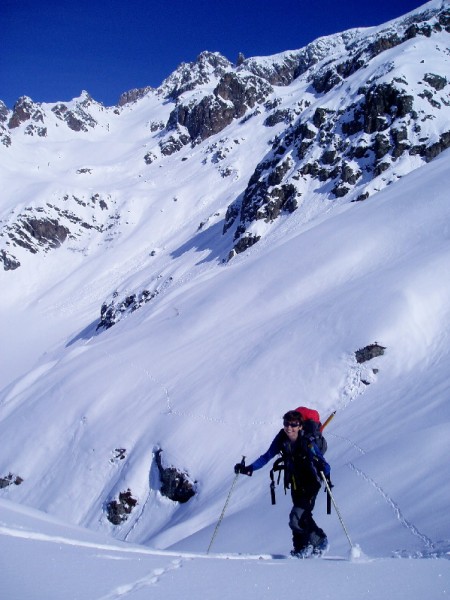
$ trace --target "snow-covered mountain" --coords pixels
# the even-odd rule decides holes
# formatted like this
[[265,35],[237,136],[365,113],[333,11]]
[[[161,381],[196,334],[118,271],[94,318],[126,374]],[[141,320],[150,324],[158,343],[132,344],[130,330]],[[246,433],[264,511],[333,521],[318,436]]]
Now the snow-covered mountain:
[[[33,170],[30,183],[39,182],[39,188],[19,199],[14,194],[4,216],[0,257],[5,270],[17,269],[29,256],[24,255],[69,244],[75,251],[97,232],[103,241],[109,241],[126,222],[129,200],[121,190],[133,190],[133,200],[146,203],[150,179],[159,189],[167,171],[179,166],[177,179],[198,170],[197,179],[208,180],[213,166],[224,181],[217,185],[217,203],[226,214],[221,233],[232,256],[258,241],[280,215],[300,212],[304,221],[338,203],[364,200],[413,169],[436,157],[450,145],[448,82],[448,50],[449,16],[447,3],[431,2],[416,12],[377,28],[353,30],[317,40],[300,50],[270,57],[243,59],[236,66],[217,53],[203,52],[193,64],[183,64],[156,89],[146,88],[125,93],[116,107],[104,108],[86,93],[68,103],[39,104],[26,97],[19,98],[12,111],[1,105],[1,139],[6,149],[7,175],[16,181],[19,158]],[[190,161],[181,168],[180,161]]]
[[[301,404],[317,407],[323,418],[337,410],[327,434],[336,493],[350,529],[369,556],[449,556],[447,453],[449,449],[450,261],[448,183],[450,163],[450,4],[433,0],[416,11],[379,27],[352,30],[317,40],[305,48],[269,57],[243,58],[235,65],[217,53],[203,52],[194,63],[183,64],[156,89],[131,90],[113,107],[103,107],[85,92],[70,102],[39,104],[24,96],[12,109],[0,105],[0,169],[2,182],[0,256],[2,345],[0,385],[0,496],[128,542],[195,552],[206,550],[233,477],[232,466],[245,454],[250,461],[267,449],[285,411]],[[287,552],[289,544],[288,501],[280,490],[277,507],[270,508],[267,473],[259,472],[250,479],[241,477],[215,546],[222,552]],[[187,502],[174,502],[161,494],[161,470],[174,467],[195,493]],[[346,542],[338,520],[326,516],[321,506],[316,509],[336,553],[345,552]]]

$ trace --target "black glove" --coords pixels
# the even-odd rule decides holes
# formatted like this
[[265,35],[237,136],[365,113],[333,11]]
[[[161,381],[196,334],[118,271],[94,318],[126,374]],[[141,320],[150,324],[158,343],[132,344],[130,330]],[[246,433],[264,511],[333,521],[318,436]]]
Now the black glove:
[[249,476],[251,476],[253,472],[253,467],[251,466],[247,466],[241,463],[237,463],[234,467],[234,472],[237,474],[241,474]]

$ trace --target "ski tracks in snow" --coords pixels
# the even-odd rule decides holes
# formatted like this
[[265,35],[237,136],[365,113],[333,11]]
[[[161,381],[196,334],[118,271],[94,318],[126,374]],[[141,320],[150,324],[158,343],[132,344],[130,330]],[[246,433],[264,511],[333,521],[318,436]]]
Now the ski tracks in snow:
[[158,584],[161,579],[170,572],[181,567],[183,562],[181,558],[172,560],[166,567],[155,568],[146,576],[128,584],[124,584],[117,587],[108,594],[97,599],[100,600],[117,600],[125,597],[129,594],[131,594],[138,590]]
[[[377,482],[352,463],[348,463],[347,466],[372,486],[381,495],[384,500],[393,510],[396,517],[402,526],[406,528],[410,533],[419,539],[423,544],[426,550],[420,554],[424,557],[437,557],[442,554],[431,539],[420,531],[415,525],[406,519],[400,507]],[[405,552],[400,552],[399,555],[405,555]]]
[[122,554],[155,556],[165,560],[169,558],[169,563],[165,566],[159,566],[151,569],[149,573],[143,577],[132,582],[116,586],[111,592],[98,598],[97,600],[118,600],[142,588],[154,586],[160,582],[160,579],[172,571],[181,567],[184,561],[192,559],[189,555],[183,556],[177,553],[153,550],[137,546],[123,547],[114,545],[114,543],[106,544],[77,539],[73,539],[62,536],[46,534],[22,529],[11,528],[0,523],[0,535],[3,535],[18,538],[81,548],[87,548],[96,551],[101,557],[115,559],[120,558]]
[[[366,473],[357,467],[351,462],[345,465],[372,486],[394,512],[395,516],[402,526],[423,543],[425,550],[419,554],[424,557],[436,557],[444,554],[430,538],[424,534],[412,523],[406,519],[400,507],[388,494],[379,483],[374,480]],[[343,408],[353,401],[364,392],[368,385],[376,380],[375,375],[375,371],[364,365],[357,364],[352,357],[349,357],[349,366],[346,381],[340,395],[343,401]],[[344,441],[361,455],[366,454],[365,450],[349,439],[335,434],[330,435]],[[397,553],[400,556],[412,556],[406,551],[401,551]]]

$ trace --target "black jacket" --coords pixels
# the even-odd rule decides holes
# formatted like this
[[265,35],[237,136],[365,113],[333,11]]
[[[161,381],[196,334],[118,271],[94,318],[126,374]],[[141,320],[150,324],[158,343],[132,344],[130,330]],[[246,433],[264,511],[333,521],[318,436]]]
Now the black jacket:
[[307,487],[315,481],[315,485],[322,483],[322,479],[320,473],[322,471],[326,477],[330,477],[330,467],[314,440],[313,436],[310,436],[301,431],[296,441],[292,443],[282,428],[275,437],[268,450],[257,459],[250,465],[254,471],[263,467],[273,458],[279,454],[283,457],[285,470],[285,482],[289,485]]

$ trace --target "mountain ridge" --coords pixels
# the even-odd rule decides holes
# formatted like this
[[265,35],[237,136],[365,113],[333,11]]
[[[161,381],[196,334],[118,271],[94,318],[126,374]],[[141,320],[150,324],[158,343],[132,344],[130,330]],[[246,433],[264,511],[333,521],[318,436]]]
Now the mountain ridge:
[[[304,203],[303,197],[316,195],[325,200],[363,200],[410,168],[414,168],[434,157],[450,145],[450,130],[444,125],[448,120],[448,64],[445,57],[445,36],[450,30],[450,12],[438,2],[431,2],[420,10],[382,26],[366,30],[356,29],[317,40],[301,50],[259,59],[243,59],[237,68],[218,53],[203,52],[194,63],[183,63],[155,90],[147,88],[127,92],[125,97],[132,100],[107,109],[84,92],[70,103],[38,104],[25,97],[19,99],[12,112],[1,106],[4,151],[21,134],[39,140],[61,139],[61,124],[72,131],[68,139],[78,140],[83,135],[115,139],[120,122],[138,109],[147,112],[146,133],[139,135],[148,149],[140,159],[148,166],[163,166],[165,159],[222,134],[232,124],[265,115],[262,126],[274,129],[271,151],[257,163],[245,189],[227,208],[223,231],[230,237],[228,259],[256,242],[280,215],[291,213]],[[120,213],[107,209],[115,203],[109,190],[96,190],[89,196],[84,189],[81,198],[69,188],[48,210],[43,205],[25,210],[46,214],[29,217],[21,213],[14,222],[4,218],[0,258],[4,269],[10,271],[20,267],[22,250],[33,253],[58,247],[68,239],[75,239],[93,227],[107,233]],[[412,62],[419,62],[424,52],[435,53],[433,71],[424,66],[421,83],[411,82]],[[213,159],[218,165],[225,161],[231,147],[224,137],[214,142]],[[98,197],[101,210],[85,219],[76,205],[95,204]],[[282,100],[279,91],[294,85],[297,101]],[[80,182],[92,173],[93,167],[81,164],[75,170]],[[238,176],[233,166],[219,166],[223,178]],[[438,135],[435,126],[420,124],[426,120],[436,120],[440,123]],[[371,76],[360,79],[360,70],[372,70]],[[107,213],[110,222],[99,225],[91,219],[103,220]],[[409,52],[409,65],[405,66],[402,56]],[[56,158],[50,151],[48,164]],[[120,138],[128,134],[124,128]],[[401,166],[407,159],[409,167]]]

